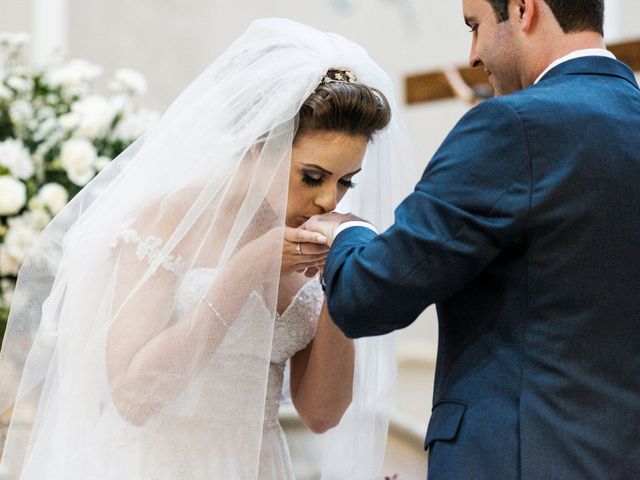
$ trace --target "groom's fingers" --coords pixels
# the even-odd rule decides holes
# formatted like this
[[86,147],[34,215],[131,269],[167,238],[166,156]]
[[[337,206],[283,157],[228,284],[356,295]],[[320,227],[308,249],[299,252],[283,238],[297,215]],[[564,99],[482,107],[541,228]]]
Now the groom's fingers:
[[323,223],[322,216],[315,216],[308,219],[300,228],[305,229],[309,231],[320,232],[324,237],[324,227],[326,226],[326,222]]
[[327,244],[330,246],[333,240],[334,233],[338,225],[349,216],[333,212],[312,217],[303,224],[302,228],[313,231],[320,232],[327,238]]

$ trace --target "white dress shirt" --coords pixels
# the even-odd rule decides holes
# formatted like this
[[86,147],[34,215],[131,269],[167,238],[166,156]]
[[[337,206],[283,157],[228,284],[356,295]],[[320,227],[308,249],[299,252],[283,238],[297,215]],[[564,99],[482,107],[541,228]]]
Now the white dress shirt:
[[353,227],[361,226],[362,227],[368,228],[373,231],[377,234],[379,233],[375,227],[369,223],[364,221],[348,221],[339,225],[334,235],[334,240],[338,235],[339,233],[348,228]]

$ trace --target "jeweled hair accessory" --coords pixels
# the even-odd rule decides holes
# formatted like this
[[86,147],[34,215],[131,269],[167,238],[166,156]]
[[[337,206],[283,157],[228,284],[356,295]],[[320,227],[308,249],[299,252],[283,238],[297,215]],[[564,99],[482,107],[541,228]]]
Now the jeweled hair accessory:
[[357,83],[357,79],[354,73],[349,70],[345,69],[330,69],[320,83],[325,84],[336,82]]

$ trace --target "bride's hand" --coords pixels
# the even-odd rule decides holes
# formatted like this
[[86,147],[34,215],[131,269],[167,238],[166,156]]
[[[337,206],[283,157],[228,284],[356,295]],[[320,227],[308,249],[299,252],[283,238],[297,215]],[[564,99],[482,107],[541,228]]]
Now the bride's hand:
[[307,230],[284,227],[279,227],[270,230],[259,237],[249,242],[231,257],[230,262],[225,268],[232,272],[243,271],[247,270],[253,272],[257,277],[273,268],[274,248],[279,248],[282,244],[282,255],[280,273],[284,275],[296,272],[309,272],[308,277],[316,274],[318,269],[324,265],[329,249],[326,243],[326,238],[321,234]]
[[285,227],[282,259],[281,268],[281,274],[285,275],[295,272],[301,272],[305,271],[311,273],[307,276],[312,276],[324,265],[329,249],[324,236],[316,232],[300,229]]

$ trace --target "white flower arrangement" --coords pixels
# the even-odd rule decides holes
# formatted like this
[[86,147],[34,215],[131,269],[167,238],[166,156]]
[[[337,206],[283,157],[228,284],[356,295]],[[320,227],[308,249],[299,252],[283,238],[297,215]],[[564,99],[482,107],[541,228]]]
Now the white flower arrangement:
[[103,69],[84,60],[74,60],[40,69],[32,69],[23,62],[23,51],[29,37],[24,34],[0,33],[0,342],[2,337],[12,299],[17,273],[39,233],[93,177],[159,118],[156,112],[142,108],[138,102],[147,90],[146,80],[137,72],[127,69],[118,70],[109,82],[107,96],[96,93],[94,83],[102,73]]

